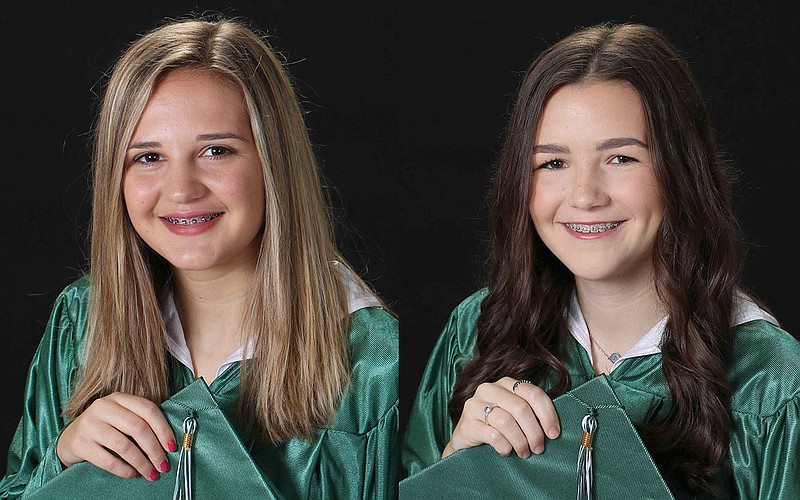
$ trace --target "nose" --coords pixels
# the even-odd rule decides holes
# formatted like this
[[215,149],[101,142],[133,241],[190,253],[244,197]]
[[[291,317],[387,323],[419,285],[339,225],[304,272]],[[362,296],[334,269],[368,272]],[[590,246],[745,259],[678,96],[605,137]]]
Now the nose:
[[171,162],[167,169],[167,174],[164,183],[164,192],[169,198],[172,201],[179,204],[185,204],[200,198],[204,195],[206,188],[197,166],[190,161],[180,160]]
[[570,184],[568,198],[570,205],[576,208],[587,210],[607,204],[610,200],[607,189],[607,180],[601,168],[595,168],[590,165],[574,165],[571,169],[572,182]]

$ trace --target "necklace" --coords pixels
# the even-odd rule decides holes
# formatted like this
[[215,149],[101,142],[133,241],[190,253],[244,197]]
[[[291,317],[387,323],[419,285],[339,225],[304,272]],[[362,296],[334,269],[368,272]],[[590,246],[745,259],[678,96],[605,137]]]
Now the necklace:
[[620,359],[621,355],[617,352],[612,352],[610,356],[594,339],[590,333],[589,337],[591,342],[596,346],[597,346],[600,351],[613,363]]

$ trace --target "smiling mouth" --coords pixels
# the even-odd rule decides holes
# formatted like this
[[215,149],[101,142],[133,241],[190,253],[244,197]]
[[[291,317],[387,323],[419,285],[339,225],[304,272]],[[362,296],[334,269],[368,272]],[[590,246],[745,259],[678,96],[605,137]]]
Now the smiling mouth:
[[219,213],[214,213],[201,216],[197,217],[188,218],[184,218],[162,217],[162,219],[172,224],[179,225],[191,225],[204,222],[208,222],[215,219],[219,217],[224,213],[221,212]]
[[565,227],[566,226],[574,231],[587,234],[592,233],[601,233],[615,228],[619,226],[622,222],[610,222],[612,223],[592,224],[585,224],[565,223]]

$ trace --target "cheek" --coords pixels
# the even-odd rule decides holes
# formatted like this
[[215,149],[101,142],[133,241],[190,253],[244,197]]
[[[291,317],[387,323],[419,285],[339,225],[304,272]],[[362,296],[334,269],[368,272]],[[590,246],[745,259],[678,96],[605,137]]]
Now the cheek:
[[632,210],[640,213],[645,217],[650,219],[655,222],[660,222],[664,213],[664,204],[662,195],[655,179],[649,178],[645,178],[635,183],[630,183],[624,193],[620,193],[619,197],[629,200]]
[[260,218],[263,218],[263,213],[265,204],[264,183],[262,171],[260,167],[250,169],[241,187],[243,196],[245,196],[249,207],[261,214]]
[[153,200],[152,190],[141,184],[126,177],[123,181],[123,203],[129,219],[134,231],[142,237],[146,239],[150,233],[150,227],[147,221],[155,203]]
[[557,191],[554,191],[552,186],[547,189],[542,182],[533,181],[531,187],[529,206],[529,211],[532,220],[538,231],[539,224],[553,219],[557,208]]
[[134,230],[138,235],[147,241],[150,235],[153,231],[153,223],[156,219],[153,218],[154,211],[158,202],[159,196],[159,191],[158,184],[155,179],[132,175],[126,175],[123,179],[123,203]]
[[264,201],[263,181],[260,177],[256,178],[252,176],[241,176],[234,178],[221,178],[212,189],[219,197],[236,204],[250,208],[256,206],[262,207],[263,211]]
[[638,171],[632,186],[632,190],[638,193],[640,197],[649,199],[651,201],[657,198],[661,199],[660,189],[659,184],[652,166],[650,168],[642,169]]
[[152,182],[148,182],[143,179],[126,175],[123,181],[123,196],[125,205],[132,219],[141,211],[150,208],[154,205],[157,198],[155,191],[156,189]]
[[255,227],[261,228],[265,219],[265,197],[264,190],[259,185],[255,185],[248,197],[250,201],[248,208],[252,215],[251,216]]

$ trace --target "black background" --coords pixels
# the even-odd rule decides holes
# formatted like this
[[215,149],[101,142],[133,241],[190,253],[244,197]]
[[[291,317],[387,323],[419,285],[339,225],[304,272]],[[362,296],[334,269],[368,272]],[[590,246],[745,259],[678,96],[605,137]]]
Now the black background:
[[743,281],[770,305],[787,330],[798,336],[800,324],[790,312],[799,275],[789,253],[794,213],[798,102],[797,15],[777,2],[568,2],[562,7],[520,8],[544,2],[493,2],[474,7],[461,2],[426,5],[400,2],[201,2],[153,1],[93,5],[11,4],[0,11],[3,99],[0,125],[4,142],[0,257],[7,271],[0,289],[0,361],[7,390],[0,420],[0,456],[4,457],[19,416],[25,375],[57,292],[87,268],[88,134],[96,109],[102,76],[130,41],[163,18],[211,9],[245,17],[270,35],[273,46],[284,55],[295,79],[324,173],[330,181],[341,246],[347,257],[401,317],[401,423],[403,427],[427,356],[452,308],[482,284],[487,234],[485,197],[513,95],[522,73],[538,52],[576,27],[606,20],[645,22],[661,28],[688,59],[706,97],[722,148],[742,173],[737,188],[737,206],[749,245],[749,262]]
[[54,299],[61,289],[87,269],[89,204],[89,132],[97,110],[103,75],[132,40],[165,18],[210,10],[244,17],[268,35],[272,45],[286,60],[295,82],[324,174],[332,187],[330,193],[344,255],[394,308],[399,302],[397,176],[400,169],[397,132],[399,88],[398,55],[398,12],[395,4],[362,5],[354,2],[248,2],[244,3],[152,1],[100,3],[49,2],[24,6],[16,2],[0,11],[3,83],[2,135],[5,140],[0,225],[2,260],[5,270],[0,299],[0,364],[6,389],[0,424],[0,465],[5,472],[5,454],[20,416],[25,373],[46,324]]
[[673,1],[560,2],[564,7],[554,7],[552,2],[495,2],[469,9],[401,9],[400,92],[400,137],[402,172],[400,176],[401,237],[400,254],[401,284],[401,414],[405,423],[428,354],[454,307],[483,284],[487,244],[486,196],[515,91],[525,69],[542,49],[579,27],[607,20],[643,22],[660,28],[688,60],[705,96],[721,147],[741,173],[736,189],[737,209],[748,241],[748,265],[742,280],[771,307],[784,328],[797,337],[800,333],[800,320],[791,313],[799,295],[794,287],[799,278],[790,237],[796,213],[798,166],[797,158],[799,97],[798,92],[798,14],[779,2]]

